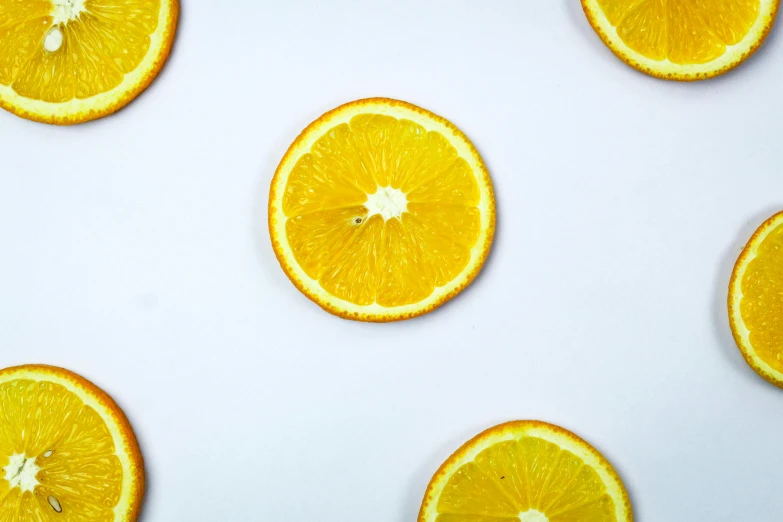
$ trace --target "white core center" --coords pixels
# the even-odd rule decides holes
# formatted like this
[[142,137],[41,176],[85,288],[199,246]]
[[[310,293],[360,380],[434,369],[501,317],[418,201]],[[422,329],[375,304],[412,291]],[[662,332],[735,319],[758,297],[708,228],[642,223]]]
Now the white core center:
[[405,194],[401,190],[390,187],[379,187],[375,193],[368,195],[368,198],[364,205],[368,210],[368,219],[372,216],[378,214],[385,220],[395,218],[399,218],[403,213],[407,211],[407,199]]
[[46,36],[44,42],[44,47],[47,51],[52,52],[59,50],[62,45],[63,40],[63,36],[61,31],[58,27],[54,27]]
[[55,26],[59,24],[66,23],[71,20],[75,20],[79,18],[80,14],[85,11],[85,0],[53,0],[54,10],[52,14],[53,18],[52,26],[53,24]]
[[24,492],[28,491],[32,492],[38,484],[36,477],[40,469],[35,463],[36,458],[28,458],[23,454],[15,454],[10,457],[10,463],[4,468],[5,472],[5,478],[9,483],[11,489],[18,487]]
[[536,510],[532,509],[520,514],[519,517],[521,522],[548,522],[548,518],[542,513]]

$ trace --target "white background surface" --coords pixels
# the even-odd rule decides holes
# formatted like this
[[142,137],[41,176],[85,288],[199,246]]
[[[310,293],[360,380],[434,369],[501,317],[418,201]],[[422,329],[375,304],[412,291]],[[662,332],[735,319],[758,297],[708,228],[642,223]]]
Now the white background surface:
[[[0,245],[0,366],[37,362],[68,366],[112,393],[131,418],[146,458],[149,483],[143,522],[242,520],[266,522],[413,522],[428,480],[442,460],[473,434],[503,420],[534,418],[561,424],[592,442],[620,470],[639,521],[777,521],[783,512],[782,391],[764,382],[746,366],[733,344],[725,316],[725,297],[731,266],[754,228],[783,205],[781,166],[783,45],[779,27],[750,62],[720,79],[689,85],[662,82],[637,73],[614,58],[588,26],[577,0],[490,1],[186,1],[173,57],[157,81],[136,102],[114,117],[69,129],[26,122],[0,110]],[[495,246],[481,277],[461,296],[431,315],[399,324],[365,325],[332,318],[292,287],[274,258],[266,228],[267,191],[275,167],[300,130],[322,113],[344,102],[373,95],[404,99],[447,117],[464,130],[483,154],[495,183],[499,216]]]

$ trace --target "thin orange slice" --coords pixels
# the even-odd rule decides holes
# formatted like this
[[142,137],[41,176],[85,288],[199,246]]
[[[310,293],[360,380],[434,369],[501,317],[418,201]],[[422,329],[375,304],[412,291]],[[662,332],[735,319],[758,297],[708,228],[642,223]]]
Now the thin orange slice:
[[779,387],[783,387],[783,211],[769,219],[756,231],[741,254],[734,268],[729,287],[728,302],[730,325],[737,345],[748,363],[759,375]]
[[74,124],[98,118],[114,112],[126,105],[148,86],[161,69],[169,54],[175,32],[179,8],[178,0],[0,0],[0,106],[22,117],[37,121],[56,124]]
[[579,437],[560,427],[536,421],[518,421],[499,425],[485,431],[468,442],[447,459],[433,477],[426,491],[418,522],[631,522],[633,518],[629,497],[621,480],[609,462],[595,449]]
[[0,522],[135,522],[138,516],[144,489],[143,462],[136,439],[124,414],[107,394],[83,378],[64,369],[45,366],[30,365],[0,370]]
[[687,81],[706,79],[726,72],[746,60],[764,41],[776,18],[780,0],[582,0],[583,7],[589,21],[600,37],[616,56],[638,70],[659,78]]
[[342,317],[366,321],[394,321],[428,313],[456,295],[474,279],[487,256],[494,235],[495,207],[491,181],[482,159],[467,137],[448,121],[425,110],[404,102],[378,98],[353,102],[329,112],[310,125],[293,143],[275,173],[269,197],[269,229],[275,253],[288,278],[308,297],[328,311]]

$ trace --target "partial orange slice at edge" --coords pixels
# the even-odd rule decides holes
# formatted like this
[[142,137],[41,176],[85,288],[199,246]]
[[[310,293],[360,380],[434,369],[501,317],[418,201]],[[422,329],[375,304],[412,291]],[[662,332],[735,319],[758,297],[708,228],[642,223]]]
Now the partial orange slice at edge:
[[612,466],[596,449],[568,430],[539,421],[517,421],[498,425],[483,432],[465,444],[446,460],[433,477],[426,491],[418,520],[423,522],[631,522],[633,518],[629,497],[622,482]]
[[702,80],[722,74],[744,62],[763,43],[777,16],[780,0],[581,0],[583,8],[594,30],[617,57],[636,69],[659,78],[684,81]]
[[24,118],[54,124],[75,124],[105,116],[122,108],[147,87],[160,71],[169,55],[175,33],[179,10],[179,0],[4,0],[0,4],[0,106]]
[[783,211],[763,223],[753,235],[736,262],[729,285],[728,306],[731,329],[736,343],[747,362],[760,376],[779,387],[783,387]]
[[64,369],[46,366],[30,365],[0,370],[0,520],[55,522],[61,520],[119,522],[134,522],[138,517],[144,490],[144,469],[141,454],[133,432],[123,412],[107,394],[85,379]]

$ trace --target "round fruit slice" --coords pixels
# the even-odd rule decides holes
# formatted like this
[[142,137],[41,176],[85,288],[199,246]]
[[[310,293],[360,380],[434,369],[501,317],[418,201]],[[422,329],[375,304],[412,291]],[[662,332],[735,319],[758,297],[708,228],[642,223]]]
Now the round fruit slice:
[[133,522],[137,520],[144,488],[143,462],[135,437],[123,413],[108,395],[80,376],[60,368],[31,365],[0,370],[0,521],[14,521]]
[[701,80],[719,75],[737,66],[750,56],[764,41],[776,18],[780,0],[582,0],[583,8],[593,28],[616,56],[636,69],[659,78],[686,81]]
[[53,124],[73,124],[95,119],[113,113],[127,104],[146,88],[159,72],[169,54],[175,32],[179,8],[178,0],[1,0],[0,5],[0,106],[24,118]]
[[346,318],[377,322],[405,319],[427,313],[459,293],[477,274],[487,256],[493,238],[495,219],[495,206],[491,180],[480,156],[466,136],[447,120],[405,102],[379,98],[348,103],[328,113],[310,125],[289,148],[272,181],[269,204],[269,228],[276,256],[291,281],[308,297],[330,312]]
[[728,303],[730,324],[736,343],[749,365],[761,376],[770,382],[783,388],[783,211],[769,219],[756,231],[741,254],[734,268],[729,287]]
[[633,517],[628,495],[619,477],[609,462],[588,443],[563,428],[536,421],[518,421],[499,425],[482,433],[465,444],[444,463],[433,477],[427,489],[419,516],[420,522],[631,522]]

